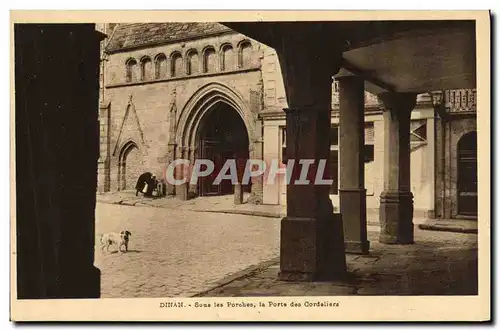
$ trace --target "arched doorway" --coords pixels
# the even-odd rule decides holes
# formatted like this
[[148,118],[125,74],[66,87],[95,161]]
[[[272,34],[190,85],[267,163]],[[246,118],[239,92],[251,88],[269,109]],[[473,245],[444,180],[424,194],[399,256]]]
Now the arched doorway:
[[[218,185],[214,185],[214,181],[223,166],[228,159],[235,159],[237,167],[239,181],[242,178],[247,160],[249,159],[249,139],[246,127],[242,119],[236,110],[225,102],[218,102],[212,106],[210,110],[205,114],[201,120],[197,135],[198,139],[197,158],[208,159],[215,163],[214,171],[210,176],[204,177],[199,179],[197,190],[198,196],[221,195],[230,194],[234,193],[234,188],[230,179],[224,179]],[[242,187],[245,192],[250,192],[250,183]]]
[[132,142],[128,142],[122,149],[119,166],[119,186],[120,190],[133,190],[138,178],[142,172],[142,156],[136,144]]
[[460,215],[477,216],[477,133],[474,131],[464,134],[459,140],[457,148],[458,150],[458,170],[457,183],[458,205],[458,214]]

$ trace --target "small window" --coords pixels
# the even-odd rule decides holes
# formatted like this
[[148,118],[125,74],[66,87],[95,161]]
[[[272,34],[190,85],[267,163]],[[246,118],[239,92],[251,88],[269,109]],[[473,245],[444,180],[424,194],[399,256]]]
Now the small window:
[[374,161],[374,145],[365,145],[364,148],[364,161],[365,163],[369,163]]
[[180,76],[182,73],[182,57],[180,53],[176,52],[171,55],[171,63],[170,67],[171,71],[171,77],[173,77]]
[[339,81],[334,78],[333,79],[333,92],[335,93],[339,93]]
[[426,126],[427,121],[425,119],[421,120],[412,120],[411,123],[410,141],[413,142],[426,142],[427,140],[427,124]]
[[206,73],[215,72],[217,69],[217,61],[216,53],[214,48],[210,47],[205,50],[203,56],[203,62],[204,72]]
[[146,81],[151,79],[152,67],[151,59],[148,57],[144,57],[141,61],[141,79],[142,81]]
[[160,54],[156,57],[155,66],[155,77],[156,79],[163,78],[167,76],[167,59],[165,55],[164,54]]
[[374,122],[365,122],[365,137],[364,139],[366,144],[373,144],[374,142],[374,134],[375,136],[374,127]]
[[197,74],[198,72],[198,65],[199,63],[198,54],[195,50],[191,50],[190,52],[189,50],[187,57],[186,70],[186,74],[189,75]]
[[222,71],[231,70],[235,69],[234,68],[234,55],[233,48],[231,45],[227,44],[222,47],[221,68]]
[[288,160],[287,158],[286,143],[286,129],[287,128],[283,127],[281,129],[281,163],[283,164],[287,164]]
[[239,57],[238,55],[239,61],[239,67],[242,68],[246,68],[251,66],[252,62],[252,52],[251,45],[249,41],[244,41],[240,43],[239,48]]
[[338,146],[339,144],[339,127],[336,125],[332,125],[330,131],[330,144],[333,146]]
[[129,59],[126,64],[126,81],[129,82],[133,82],[137,80],[136,72],[137,68],[137,63],[135,59]]

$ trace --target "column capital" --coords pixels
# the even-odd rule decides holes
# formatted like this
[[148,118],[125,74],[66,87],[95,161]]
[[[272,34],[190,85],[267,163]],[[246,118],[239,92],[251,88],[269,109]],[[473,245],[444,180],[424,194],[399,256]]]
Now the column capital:
[[339,82],[351,81],[362,82],[364,83],[365,79],[359,76],[355,75],[345,75],[343,76],[335,77],[335,80]]
[[393,110],[397,109],[398,111],[402,111],[406,110],[410,111],[414,109],[416,104],[417,97],[417,93],[397,92],[384,92],[377,95],[378,99],[383,105],[386,110]]
[[331,102],[332,78],[340,69],[342,62],[342,49],[336,46],[309,40],[303,36],[289,36],[283,40],[281,45],[276,48],[284,80],[285,91],[288,103],[292,107],[298,107],[312,105],[321,106],[331,106]]

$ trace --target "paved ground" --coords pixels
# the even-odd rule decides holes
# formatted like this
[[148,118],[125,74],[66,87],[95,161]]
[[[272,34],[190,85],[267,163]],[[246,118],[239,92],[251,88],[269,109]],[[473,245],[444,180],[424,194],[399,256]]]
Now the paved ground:
[[[286,283],[277,281],[279,246],[279,234],[280,218],[271,213],[265,217],[234,214],[234,210],[230,213],[200,212],[210,210],[224,211],[232,205],[231,197],[221,197],[183,201],[173,198],[151,200],[132,197],[128,191],[120,195],[98,196],[99,200],[107,203],[97,203],[96,218],[96,234],[127,229],[131,232],[130,252],[122,254],[116,253],[102,253],[96,248],[95,264],[101,269],[102,297],[152,297],[225,296],[338,295],[378,295],[382,294],[403,295],[475,294],[477,290],[477,235],[472,233],[457,233],[424,230],[415,225],[415,244],[404,246],[383,245],[377,242],[379,226],[368,225],[371,253],[367,256],[347,255],[348,270],[352,276],[348,281],[324,283]],[[266,208],[252,207],[258,211],[268,212]],[[251,212],[250,206],[236,207]]]
[[118,192],[110,192],[96,195],[98,202],[134,206],[149,206],[163,208],[172,208],[192,211],[215,212],[222,213],[243,214],[257,216],[263,216],[280,218],[286,215],[286,207],[281,205],[259,205],[247,203],[249,196],[246,192],[244,195],[244,203],[239,205],[234,205],[234,199],[232,195],[214,196],[191,199],[187,201],[182,201],[173,196],[169,196],[161,198],[146,198],[141,195],[136,198],[135,191],[120,191]]
[[213,297],[264,296],[299,296],[352,295],[477,295],[477,235],[473,234],[428,231],[415,229],[415,244],[402,246],[384,245],[377,242],[377,232],[369,231],[369,240],[371,240],[371,254],[366,256],[347,255],[348,270],[351,275],[349,279],[344,281],[306,283],[282,282],[277,280],[279,265],[277,260],[236,279],[227,279],[220,283],[224,285],[199,295]]
[[[120,191],[118,192],[110,192],[97,195],[97,200],[102,203],[115,204],[129,206],[145,206],[203,212],[211,212],[279,218],[286,216],[286,206],[280,205],[272,205],[244,203],[239,205],[234,205],[233,195],[218,196],[197,198],[186,201],[182,201],[172,196],[156,199],[135,196],[135,191]],[[460,220],[428,219],[420,212],[414,211],[413,222],[424,229],[440,231],[473,233],[477,233],[477,222],[469,220]],[[379,217],[378,210],[370,208],[367,212],[367,224],[379,226]],[[245,203],[248,199],[250,194],[245,194],[244,199]]]
[[101,271],[101,297],[187,297],[206,290],[214,286],[218,280],[248,267],[273,258],[279,255],[279,219],[250,216],[209,213],[204,213],[175,209],[168,209],[148,207],[133,207],[98,203],[96,210],[96,234],[124,229],[128,229],[132,234],[128,253],[101,253],[99,247],[96,247],[95,264]]

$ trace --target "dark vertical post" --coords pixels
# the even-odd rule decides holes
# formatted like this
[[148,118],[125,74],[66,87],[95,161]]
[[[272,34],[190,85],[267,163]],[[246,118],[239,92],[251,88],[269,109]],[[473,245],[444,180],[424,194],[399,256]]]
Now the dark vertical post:
[[339,78],[339,92],[340,120],[339,126],[340,132],[340,146],[339,150],[340,156],[340,211],[342,215],[344,230],[346,252],[351,253],[365,254],[369,252],[369,242],[367,238],[366,203],[366,191],[364,184],[364,81],[358,77],[354,76]]
[[102,35],[96,32],[94,24],[15,24],[15,31],[16,145],[16,231],[17,291],[19,299],[52,298],[96,298],[100,296],[100,271],[94,267],[95,213],[99,144],[98,102],[99,98],[99,45]]

